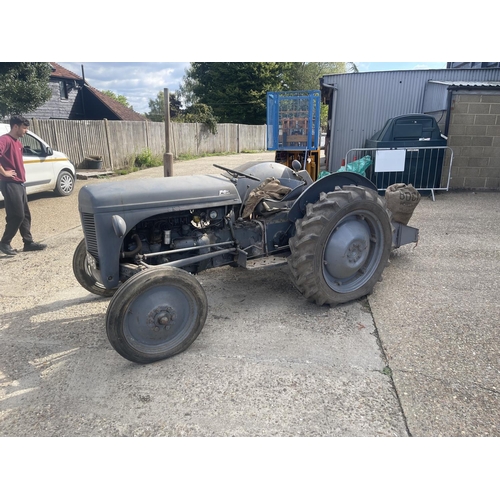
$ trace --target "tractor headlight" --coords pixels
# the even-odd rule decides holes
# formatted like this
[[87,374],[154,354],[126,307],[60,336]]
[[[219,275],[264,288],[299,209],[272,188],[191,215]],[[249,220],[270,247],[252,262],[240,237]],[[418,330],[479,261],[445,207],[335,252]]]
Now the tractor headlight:
[[123,218],[117,215],[113,215],[115,216],[112,216],[112,225],[115,233],[118,237],[122,238],[126,233],[126,224]]

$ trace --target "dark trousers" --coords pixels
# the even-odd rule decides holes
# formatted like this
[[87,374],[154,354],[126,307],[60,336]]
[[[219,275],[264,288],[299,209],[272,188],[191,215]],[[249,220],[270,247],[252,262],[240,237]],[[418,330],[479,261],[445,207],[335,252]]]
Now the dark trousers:
[[18,229],[25,244],[34,241],[30,232],[31,226],[31,214],[28,206],[28,202],[25,185],[19,183],[0,181],[0,189],[3,194],[6,214],[6,225],[4,233],[0,241],[5,244],[10,244]]

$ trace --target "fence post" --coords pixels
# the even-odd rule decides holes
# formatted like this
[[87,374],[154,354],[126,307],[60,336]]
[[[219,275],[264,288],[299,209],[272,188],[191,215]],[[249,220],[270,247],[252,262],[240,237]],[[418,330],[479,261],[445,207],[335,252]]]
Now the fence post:
[[175,139],[175,135],[174,131],[176,128],[176,124],[177,123],[173,122],[171,124],[171,146],[172,150],[173,158],[177,158],[177,147]]
[[199,128],[198,123],[195,123],[195,131],[196,149],[196,156],[198,156],[199,152]]
[[166,143],[165,153],[163,157],[164,163],[164,177],[168,177],[173,176],[173,156],[171,152],[170,139],[170,113],[169,96],[169,92],[168,88],[164,88],[164,96],[165,118],[165,145]]
[[106,141],[106,142],[108,153],[110,160],[110,164],[111,170],[114,170],[114,165],[113,158],[111,150],[111,146],[109,132],[109,128],[108,121],[105,117],[103,120],[104,122]]
[[38,127],[38,122],[37,118],[32,118],[32,129],[35,134],[40,136],[39,125]]

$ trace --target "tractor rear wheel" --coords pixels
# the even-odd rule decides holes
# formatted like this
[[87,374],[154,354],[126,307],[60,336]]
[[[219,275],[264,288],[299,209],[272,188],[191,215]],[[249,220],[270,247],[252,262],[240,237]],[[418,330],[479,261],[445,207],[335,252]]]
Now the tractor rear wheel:
[[304,217],[296,221],[296,233],[290,240],[291,255],[288,262],[295,285],[307,299],[320,305],[326,304],[335,305],[355,300],[370,293],[381,276],[388,261],[392,245],[392,229],[390,212],[386,209],[385,202],[375,191],[359,186],[345,186],[341,189],[327,193],[322,193],[316,203],[307,205]]
[[206,295],[200,283],[189,273],[181,269],[170,267],[155,269],[149,269],[133,276],[122,285],[110,301],[106,316],[106,326],[108,339],[115,350],[126,359],[138,363],[149,363],[173,356],[187,349],[198,336],[205,323],[208,310],[208,303]]

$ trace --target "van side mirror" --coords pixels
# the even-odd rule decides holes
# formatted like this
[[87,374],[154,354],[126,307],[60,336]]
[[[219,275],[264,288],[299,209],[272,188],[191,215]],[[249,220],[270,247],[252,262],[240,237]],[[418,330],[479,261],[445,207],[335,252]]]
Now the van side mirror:
[[53,151],[52,148],[47,146],[48,147],[44,147],[43,153],[44,151],[44,156],[49,156],[53,155]]

